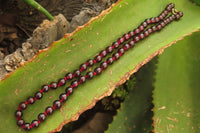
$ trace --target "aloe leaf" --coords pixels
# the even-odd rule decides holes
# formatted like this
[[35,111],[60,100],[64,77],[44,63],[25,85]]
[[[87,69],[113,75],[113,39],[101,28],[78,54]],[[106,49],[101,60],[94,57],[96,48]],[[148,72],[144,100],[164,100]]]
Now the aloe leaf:
[[156,58],[155,58],[141,68],[135,75],[135,81],[136,79],[134,86],[132,85],[133,79],[130,79],[127,83],[127,88],[131,88],[128,90],[131,90],[125,100],[122,104],[116,115],[113,120],[113,121],[109,126],[108,131],[107,129],[106,133],[142,133],[146,132],[149,133],[152,129],[152,125],[153,121],[152,120],[153,112],[151,111],[152,107],[152,94],[153,86],[152,86],[154,79],[153,80],[155,66],[156,62]]
[[199,112],[200,114],[200,105],[198,101],[200,100],[200,81],[199,83],[200,77],[200,58],[199,54],[200,48],[199,44],[200,38],[200,32],[198,32],[189,37],[187,37],[171,47],[166,49],[166,51],[160,56],[158,66],[156,77],[154,96],[153,95],[155,108],[154,109],[154,127],[155,132],[183,132],[188,133],[190,132],[195,133],[199,132],[200,117]]
[[[28,96],[33,96],[36,91],[38,91],[43,84],[48,84],[53,81],[57,81],[60,77],[64,77],[66,72],[72,72],[79,67],[80,64],[93,57],[101,50],[110,44],[123,34],[137,27],[145,19],[153,16],[157,16],[170,2],[174,2],[176,4],[176,8],[184,12],[184,17],[178,22],[173,22],[160,32],[152,35],[147,39],[138,43],[136,47],[130,50],[118,61],[111,66],[100,75],[80,86],[74,93],[62,107],[59,111],[55,111],[53,115],[48,117],[48,119],[42,123],[39,128],[31,130],[31,132],[50,132],[62,130],[61,129],[63,125],[71,121],[78,119],[79,115],[86,110],[93,107],[98,100],[111,94],[115,87],[125,82],[131,74],[137,71],[140,67],[162,51],[167,46],[182,37],[200,28],[199,21],[200,23],[200,8],[187,0],[177,1],[166,0],[164,1],[156,0],[152,2],[151,0],[141,1],[124,0],[119,2],[108,10],[104,11],[101,15],[94,19],[84,26],[78,29],[72,34],[68,34],[62,39],[54,43],[46,50],[42,51],[33,59],[19,68],[12,74],[0,82],[0,96],[1,108],[0,117],[1,121],[0,128],[1,132],[25,132],[16,125],[16,120],[14,116],[14,113],[21,101],[25,101]],[[45,106],[52,106],[52,102],[58,98],[60,93],[63,93],[65,88],[69,83],[64,87],[60,87],[56,90],[48,92],[41,101],[37,102],[33,105],[28,107],[24,112],[23,118],[28,122],[37,118],[37,116],[40,112],[44,112]]]

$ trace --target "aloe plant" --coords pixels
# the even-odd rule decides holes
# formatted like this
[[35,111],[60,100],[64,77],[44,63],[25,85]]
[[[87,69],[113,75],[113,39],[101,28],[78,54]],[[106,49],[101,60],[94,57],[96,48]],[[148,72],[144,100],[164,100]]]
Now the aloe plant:
[[[127,52],[120,60],[116,62],[100,75],[82,85],[69,97],[67,102],[62,107],[59,111],[55,111],[53,115],[49,117],[46,121],[41,124],[39,128],[31,130],[31,132],[51,132],[61,130],[62,126],[71,121],[78,119],[79,115],[86,110],[92,108],[96,102],[106,96],[110,95],[115,88],[126,81],[126,80],[142,66],[149,61],[155,56],[161,53],[167,47],[179,40],[183,39],[184,36],[189,35],[200,28],[200,16],[200,7],[187,0],[177,1],[179,0],[154,0],[140,1],[124,0],[118,2],[110,8],[97,17],[93,19],[87,24],[82,27],[77,29],[73,34],[68,34],[60,40],[52,44],[48,49],[41,51],[30,61],[24,64],[13,73],[7,76],[4,80],[0,82],[0,91],[1,113],[0,117],[1,121],[0,128],[1,132],[26,132],[18,128],[14,114],[15,111],[21,101],[25,101],[28,96],[31,96],[40,89],[41,85],[48,84],[53,81],[57,81],[60,77],[64,77],[65,73],[74,71],[80,64],[93,57],[101,50],[110,44],[123,34],[135,28],[145,19],[153,16],[157,16],[164,7],[171,2],[175,3],[177,9],[183,11],[184,17],[178,22],[174,22],[169,25],[161,32],[153,34],[149,38],[138,43],[136,47]],[[37,118],[38,113],[44,112],[45,107],[49,105],[51,106],[53,101],[58,98],[60,93],[64,92],[65,87],[60,87],[59,89],[48,92],[41,101],[37,102],[24,111],[24,119],[29,122]],[[154,98],[155,110],[157,106],[156,100],[161,102],[164,97],[158,97],[155,90]],[[154,117],[156,121],[157,116],[160,117],[157,113]],[[156,125],[157,123],[154,121],[155,129],[157,132]]]

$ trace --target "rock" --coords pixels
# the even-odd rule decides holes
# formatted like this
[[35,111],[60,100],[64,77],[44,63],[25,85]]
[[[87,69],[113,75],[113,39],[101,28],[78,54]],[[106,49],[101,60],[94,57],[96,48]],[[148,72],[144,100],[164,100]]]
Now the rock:
[[[4,66],[5,65],[0,65],[0,80],[3,79],[3,78],[6,74],[7,72]],[[2,62],[1,60],[0,62]]]
[[63,15],[59,14],[58,16],[54,17],[54,21],[44,20],[42,24],[33,31],[32,39],[31,37],[28,41],[31,45],[32,44],[33,49],[37,49],[37,50],[46,48],[54,41],[59,39],[64,36],[65,32],[66,34],[69,27],[69,23],[65,18]]
[[26,42],[22,44],[22,51],[24,58],[24,60],[28,61],[30,59],[37,53],[37,50],[32,48],[32,45],[28,42]]
[[86,9],[82,11],[77,15],[73,17],[71,22],[70,25],[71,25],[69,31],[70,32],[74,31],[78,26],[83,25],[88,22],[91,18],[99,14],[97,13],[99,12],[96,12],[88,8],[84,8]]
[[4,54],[1,50],[0,52],[0,60],[3,60],[5,55]]
[[10,72],[14,71],[18,66],[19,68],[20,63],[23,62],[24,62],[24,58],[23,58],[21,50],[23,49],[19,48],[12,54],[8,55],[4,58],[4,61],[6,70]]

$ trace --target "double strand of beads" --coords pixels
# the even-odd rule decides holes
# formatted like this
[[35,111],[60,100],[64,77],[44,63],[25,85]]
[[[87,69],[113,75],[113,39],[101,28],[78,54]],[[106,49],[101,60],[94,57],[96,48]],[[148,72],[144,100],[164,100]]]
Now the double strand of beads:
[[[85,63],[81,64],[79,69],[75,70],[72,75],[72,73],[68,73],[65,77],[60,79],[58,82],[59,83],[53,82],[49,85],[45,85],[39,90],[41,91],[36,92],[34,97],[29,97],[26,101],[19,104],[18,110],[14,113],[17,118],[17,125],[25,129],[25,130],[29,130],[34,127],[38,127],[40,123],[41,122],[45,120],[47,116],[52,114],[54,110],[58,109],[61,107],[62,103],[66,101],[68,96],[72,93],[74,88],[76,88],[81,84],[85,82],[86,80],[91,79],[95,76],[100,74],[104,70],[115,61],[119,59],[126,51],[133,47],[134,47],[135,43],[147,37],[151,34],[156,31],[160,31],[163,28],[168,24],[174,20],[179,20],[179,18],[183,16],[182,12],[176,12],[165,19],[164,19],[168,14],[168,12],[174,9],[174,4],[169,4],[166,8],[166,10],[162,12],[159,16],[163,16],[162,17],[158,17],[156,18],[160,18],[155,21],[150,21],[153,19],[148,19],[143,22],[138,28],[128,33],[129,38],[125,36],[127,36],[127,34],[123,35],[123,36],[110,46],[100,52],[94,59],[95,60],[90,59]],[[22,118],[23,115],[22,110],[26,109],[28,104],[32,104],[36,101],[42,98],[44,92],[48,92],[49,89],[56,89],[57,87],[65,85],[67,80],[71,80],[74,78],[78,78],[78,80],[71,81],[71,85],[66,88],[65,93],[63,93],[59,96],[59,100],[55,100],[53,103],[53,107],[49,106],[46,108],[44,113],[40,113],[38,116],[38,120],[33,120],[31,124],[29,123],[25,123],[25,122]],[[96,63],[100,63],[100,66],[95,68],[94,72],[90,71],[85,75],[83,77],[80,73],[86,70],[88,66],[90,67],[94,65]],[[112,53],[114,48],[119,50],[113,54],[112,57],[108,57],[106,61],[101,62],[102,58],[106,57],[108,53]],[[145,25],[142,29],[141,26],[142,24],[143,26],[145,21],[148,25],[153,23],[158,25],[155,25],[149,28],[144,31],[144,30],[147,26]],[[130,39],[130,37],[134,39],[126,43],[120,48],[119,47],[124,42]],[[118,47],[117,47],[116,47],[116,43],[117,41]],[[134,34],[129,33],[134,31]],[[139,32],[135,32],[139,30]]]

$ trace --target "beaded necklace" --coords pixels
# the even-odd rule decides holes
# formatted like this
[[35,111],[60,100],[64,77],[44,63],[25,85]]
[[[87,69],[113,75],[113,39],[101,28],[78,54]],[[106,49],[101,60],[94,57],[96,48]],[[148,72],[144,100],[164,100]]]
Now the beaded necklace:
[[[93,59],[88,59],[85,63],[81,64],[79,69],[76,70],[72,73],[67,73],[64,78],[59,79],[58,82],[53,82],[48,85],[43,85],[39,91],[35,93],[34,97],[28,97],[28,98],[25,102],[21,102],[19,105],[18,109],[15,113],[15,117],[17,118],[17,125],[22,128],[28,131],[29,130],[38,127],[40,123],[44,121],[47,117],[48,116],[52,114],[54,110],[59,109],[62,105],[67,99],[67,97],[71,95],[72,93],[74,88],[76,88],[87,80],[91,79],[95,76],[101,74],[101,72],[105,70],[108,66],[114,63],[114,61],[118,60],[125,52],[134,47],[136,43],[143,39],[148,37],[148,36],[154,32],[159,31],[166,26],[166,25],[175,20],[179,20],[183,15],[183,13],[174,9],[175,5],[172,3],[168,5],[167,5],[164,11],[163,11],[156,17],[151,18],[147,19],[143,22],[135,29],[125,34],[110,46],[106,47],[104,50],[100,51],[98,55]],[[56,89],[61,86],[65,85],[67,80],[71,80],[75,78],[79,79],[77,80],[72,81],[70,86],[69,86],[65,89],[65,93],[60,94],[59,99],[60,100],[55,100],[52,107],[50,106],[46,107],[45,112],[38,115],[38,120],[33,120],[30,125],[30,123],[25,123],[25,122],[22,117],[23,116],[23,112],[22,111],[26,109],[28,105],[32,105],[35,101],[40,100],[43,96],[43,94],[47,92],[51,89]],[[92,67],[95,63],[100,63],[100,66],[95,68],[94,71],[88,71],[85,75],[81,75],[82,72],[87,70],[88,67]],[[112,53],[112,57],[107,57],[106,61],[102,61],[103,58]],[[147,29],[151,24],[155,24],[154,25]],[[114,53],[113,54],[114,49],[118,51]],[[168,14],[171,12],[171,15]],[[123,46],[119,46],[123,44]],[[126,42],[125,44],[123,43]]]

